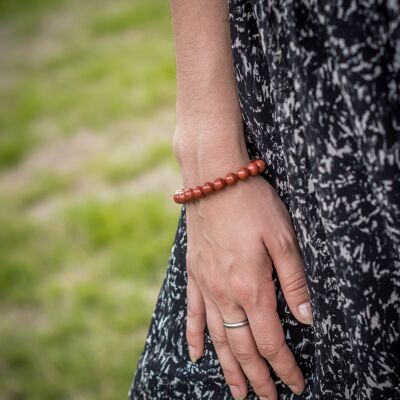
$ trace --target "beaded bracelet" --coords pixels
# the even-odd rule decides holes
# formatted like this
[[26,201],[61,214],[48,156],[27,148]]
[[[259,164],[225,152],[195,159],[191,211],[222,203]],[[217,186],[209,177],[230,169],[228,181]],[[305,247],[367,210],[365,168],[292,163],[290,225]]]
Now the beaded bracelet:
[[226,185],[232,186],[241,180],[242,181],[246,180],[250,176],[254,176],[260,174],[265,170],[266,166],[265,162],[261,159],[257,159],[249,162],[249,164],[240,168],[237,173],[229,172],[224,179],[220,178],[215,179],[213,183],[209,182],[204,183],[202,186],[196,186],[192,188],[181,188],[175,191],[173,198],[174,201],[179,204],[183,204],[206,196],[215,191],[219,191],[225,188]]

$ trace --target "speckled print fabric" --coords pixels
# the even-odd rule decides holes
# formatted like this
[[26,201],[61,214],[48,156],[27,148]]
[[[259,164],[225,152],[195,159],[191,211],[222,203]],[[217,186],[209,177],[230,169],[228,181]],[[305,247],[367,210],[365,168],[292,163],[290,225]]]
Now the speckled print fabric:
[[[249,156],[263,158],[269,166],[264,178],[272,183],[289,209],[304,259],[314,316],[314,325],[310,327],[298,323],[290,313],[275,276],[279,312],[287,340],[306,378],[306,391],[297,397],[274,375],[280,400],[299,399],[337,400],[400,399],[400,3],[396,1],[294,1],[230,0],[230,21],[234,61]],[[231,398],[207,331],[205,355],[196,365],[189,361],[185,337],[186,293],[185,253],[186,249],[185,209],[183,205],[165,276],[146,342],[129,395],[130,399],[186,399],[225,400]],[[258,399],[250,387],[249,399]]]

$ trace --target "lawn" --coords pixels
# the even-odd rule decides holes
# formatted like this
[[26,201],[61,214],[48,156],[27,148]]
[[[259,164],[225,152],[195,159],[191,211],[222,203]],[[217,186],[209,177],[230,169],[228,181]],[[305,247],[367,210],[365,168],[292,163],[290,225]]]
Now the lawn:
[[180,208],[171,201],[170,195],[180,182],[179,172],[170,146],[174,125],[175,68],[167,1],[158,0],[135,1],[121,0],[35,0],[31,2],[0,0],[0,225],[0,400],[92,399],[101,400],[126,398],[138,357],[142,349],[150,318],[168,261]]

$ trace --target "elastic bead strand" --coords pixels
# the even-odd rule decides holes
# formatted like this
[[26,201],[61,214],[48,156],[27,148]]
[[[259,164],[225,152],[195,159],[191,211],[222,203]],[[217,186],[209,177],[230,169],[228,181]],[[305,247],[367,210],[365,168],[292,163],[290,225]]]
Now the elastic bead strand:
[[240,167],[237,173],[230,172],[226,174],[225,178],[220,177],[215,179],[213,182],[206,182],[202,185],[186,188],[181,188],[176,190],[172,197],[175,202],[179,204],[184,204],[197,199],[205,197],[211,193],[222,190],[227,186],[231,186],[235,184],[239,181],[245,181],[251,176],[255,176],[265,171],[266,165],[264,161],[260,159],[250,160],[247,166]]

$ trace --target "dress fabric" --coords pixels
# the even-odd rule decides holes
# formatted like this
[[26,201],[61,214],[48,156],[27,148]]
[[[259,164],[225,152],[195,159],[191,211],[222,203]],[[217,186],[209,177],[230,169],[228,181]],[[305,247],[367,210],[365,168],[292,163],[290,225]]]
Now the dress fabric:
[[[278,300],[278,310],[288,343],[306,379],[306,389],[301,396],[294,395],[272,371],[280,400],[299,399],[318,399],[329,400],[400,399],[400,5],[399,1],[289,0],[231,0],[229,4],[232,48],[247,147],[250,156],[266,160],[267,170],[263,175],[276,189],[289,210],[304,260],[314,319],[314,326],[303,325],[295,320],[287,306],[278,281],[274,275]],[[190,362],[185,335],[187,278],[185,261],[186,243],[185,206],[182,207],[165,278],[155,309],[146,342],[129,394],[129,399],[186,399],[221,400],[232,399],[207,331],[204,357],[195,364]],[[258,399],[250,385],[248,400]]]

